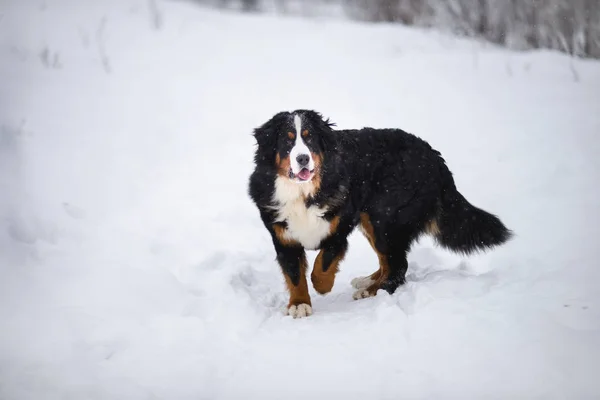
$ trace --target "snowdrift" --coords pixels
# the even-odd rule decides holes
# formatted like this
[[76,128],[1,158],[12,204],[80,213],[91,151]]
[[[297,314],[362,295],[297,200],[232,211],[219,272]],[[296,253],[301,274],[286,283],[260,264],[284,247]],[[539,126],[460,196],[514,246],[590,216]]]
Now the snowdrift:
[[[597,373],[600,353],[599,234],[600,62],[572,60],[553,52],[515,53],[434,33],[395,26],[355,24],[343,21],[220,13],[179,2],[110,1],[86,2],[52,1],[7,3],[0,24],[0,76],[2,80],[0,125],[0,399],[261,399],[534,398],[588,398],[600,395]],[[281,109],[315,108],[341,126],[401,127],[422,137],[443,153],[461,190],[473,203],[496,212],[517,235],[509,245],[487,254],[461,259],[423,239],[410,255],[409,283],[394,294],[353,302],[350,279],[374,271],[377,261],[362,235],[355,233],[332,293],[321,298],[311,289],[316,314],[300,321],[284,316],[285,288],[268,236],[245,191],[253,155],[252,129]]]

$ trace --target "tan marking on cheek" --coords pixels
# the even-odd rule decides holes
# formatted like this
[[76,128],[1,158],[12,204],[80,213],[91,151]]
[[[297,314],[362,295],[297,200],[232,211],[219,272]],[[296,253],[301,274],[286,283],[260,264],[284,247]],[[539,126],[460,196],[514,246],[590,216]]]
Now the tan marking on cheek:
[[321,176],[322,168],[322,157],[320,154],[311,152],[311,156],[312,156],[315,167],[314,170],[315,175],[312,180],[314,189],[313,193],[314,192],[315,193],[319,191],[322,178]]
[[288,177],[289,175],[290,165],[290,161],[289,156],[286,156],[286,157],[282,159],[278,153],[275,160],[277,169],[278,170],[278,174],[284,177]]
[[320,169],[322,165],[322,158],[321,154],[317,153],[311,152],[311,155],[313,159],[313,161],[315,165],[315,169]]

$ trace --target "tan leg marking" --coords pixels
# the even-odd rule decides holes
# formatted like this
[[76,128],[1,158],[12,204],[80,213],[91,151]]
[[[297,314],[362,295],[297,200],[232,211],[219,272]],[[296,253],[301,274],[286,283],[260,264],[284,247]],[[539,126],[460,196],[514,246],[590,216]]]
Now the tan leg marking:
[[325,294],[331,291],[334,284],[336,274],[339,270],[339,265],[345,255],[344,251],[333,259],[327,271],[323,271],[323,256],[324,250],[321,250],[317,256],[315,262],[311,276],[311,280],[316,291],[321,294]]
[[[337,255],[332,261],[327,271],[323,271],[323,259],[324,249],[321,249],[315,260],[311,276],[311,280],[316,291],[321,294],[325,294],[331,291],[334,284],[336,274],[339,270],[339,265],[345,256],[345,251]],[[339,226],[340,218],[337,216],[332,219],[330,226],[330,235],[334,234]]]
[[290,294],[287,312],[290,315],[294,318],[299,318],[309,316],[312,314],[312,309],[310,296],[308,290],[306,275],[307,263],[306,258],[304,255],[300,261],[300,279],[298,285],[294,285],[288,275],[284,273],[287,288]]
[[352,280],[351,285],[358,289],[354,294],[352,298],[357,299],[375,296],[381,284],[387,277],[389,273],[389,267],[386,255],[378,251],[375,245],[375,237],[374,228],[367,213],[361,213],[360,217],[361,221],[361,229],[373,249],[377,255],[379,260],[379,270],[369,276],[356,278]]

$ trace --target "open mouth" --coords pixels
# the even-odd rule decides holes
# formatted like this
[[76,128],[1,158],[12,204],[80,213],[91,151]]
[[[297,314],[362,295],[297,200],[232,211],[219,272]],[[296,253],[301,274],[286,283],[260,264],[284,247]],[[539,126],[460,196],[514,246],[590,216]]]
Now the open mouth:
[[314,170],[310,172],[308,168],[303,168],[296,174],[295,175],[291,169],[290,168],[289,175],[291,179],[296,179],[303,182],[303,181],[307,181],[311,179],[313,175]]

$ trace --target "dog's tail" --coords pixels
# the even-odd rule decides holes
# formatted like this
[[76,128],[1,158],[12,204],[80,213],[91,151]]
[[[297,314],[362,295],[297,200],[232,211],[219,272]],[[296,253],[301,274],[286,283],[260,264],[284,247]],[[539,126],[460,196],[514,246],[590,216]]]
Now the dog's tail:
[[484,251],[501,245],[511,239],[513,232],[506,227],[498,217],[472,205],[458,191],[450,178],[451,184],[444,189],[440,201],[437,217],[430,222],[427,230],[441,246],[452,251],[466,255],[480,251]]

